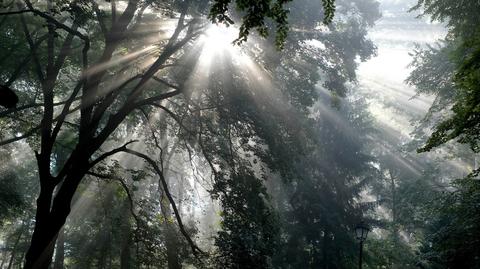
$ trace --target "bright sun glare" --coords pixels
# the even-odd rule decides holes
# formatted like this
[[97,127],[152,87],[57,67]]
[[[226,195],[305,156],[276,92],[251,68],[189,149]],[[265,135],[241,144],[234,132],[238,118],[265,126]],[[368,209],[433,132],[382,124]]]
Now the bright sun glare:
[[200,62],[200,68],[207,73],[211,64],[219,61],[228,55],[233,61],[243,66],[247,65],[251,61],[241,50],[240,46],[233,44],[234,40],[238,37],[238,29],[232,26],[228,27],[219,23],[218,25],[211,25],[200,40],[200,44],[202,47]]
[[206,31],[204,38],[205,46],[210,47],[217,49],[224,50],[228,50],[234,47],[233,41],[237,38],[238,30],[234,27],[230,26],[230,27],[220,24],[216,25],[211,25]]

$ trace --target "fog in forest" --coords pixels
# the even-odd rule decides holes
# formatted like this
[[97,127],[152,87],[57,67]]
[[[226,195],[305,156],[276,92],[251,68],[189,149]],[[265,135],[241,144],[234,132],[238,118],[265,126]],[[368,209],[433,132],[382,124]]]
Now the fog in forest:
[[407,269],[480,268],[480,189],[478,155],[480,148],[480,1],[434,0],[317,0],[263,1],[235,0],[0,0],[0,269],[132,268],[230,268]]

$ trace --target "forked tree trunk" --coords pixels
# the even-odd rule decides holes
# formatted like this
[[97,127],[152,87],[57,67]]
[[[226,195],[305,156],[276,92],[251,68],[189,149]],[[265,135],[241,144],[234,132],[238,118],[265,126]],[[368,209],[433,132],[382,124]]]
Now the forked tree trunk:
[[35,226],[30,246],[26,254],[25,269],[29,269],[33,268],[38,269],[47,269],[51,262],[54,250],[55,242],[56,241],[58,232],[63,224],[61,220],[61,216],[50,216],[50,210],[51,198],[53,194],[53,187],[47,186],[41,186],[41,190],[38,198],[37,199],[37,210],[35,218]]
[[24,269],[48,269],[52,261],[55,245],[59,232],[63,226],[71,210],[71,202],[74,194],[81,180],[86,175],[87,167],[79,164],[87,162],[79,162],[78,167],[72,170],[66,178],[54,198],[53,197],[54,189],[53,178],[42,173],[44,167],[39,166],[40,180],[40,193],[37,199],[37,209],[35,219],[35,226],[30,246],[26,254]]

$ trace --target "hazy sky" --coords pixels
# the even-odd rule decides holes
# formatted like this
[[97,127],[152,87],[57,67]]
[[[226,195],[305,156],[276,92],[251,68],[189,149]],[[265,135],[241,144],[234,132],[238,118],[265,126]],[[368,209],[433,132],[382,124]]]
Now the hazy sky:
[[[417,0],[381,0],[381,9],[384,16],[369,33],[370,38],[374,41],[378,48],[378,56],[360,65],[358,72],[360,89],[359,93],[369,98],[370,110],[379,123],[394,130],[396,134],[407,139],[409,134],[413,129],[410,122],[412,114],[421,117],[426,111],[430,104],[430,97],[424,96],[412,100],[411,97],[415,95],[415,90],[404,83],[410,72],[408,66],[412,59],[409,54],[414,48],[415,44],[423,45],[434,42],[445,35],[445,30],[441,25],[429,23],[426,19],[417,19],[415,14],[407,11]],[[410,115],[398,112],[402,110]]]

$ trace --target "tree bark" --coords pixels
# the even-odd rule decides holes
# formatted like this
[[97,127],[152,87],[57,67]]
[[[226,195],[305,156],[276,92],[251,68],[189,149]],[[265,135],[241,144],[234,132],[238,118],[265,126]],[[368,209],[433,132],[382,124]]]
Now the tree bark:
[[131,250],[132,237],[131,230],[128,223],[124,226],[126,226],[124,230],[125,234],[125,239],[123,243],[121,251],[120,264],[120,268],[123,269],[129,269],[133,266],[131,266],[132,262],[131,257],[131,253],[130,248]]
[[59,233],[57,241],[55,255],[55,259],[53,269],[63,269],[64,267],[64,246],[65,232],[63,227]]
[[180,269],[182,268],[179,260],[178,253],[178,244],[176,235],[174,229],[170,223],[165,224],[166,232],[166,242],[167,254],[168,268],[171,269]]

